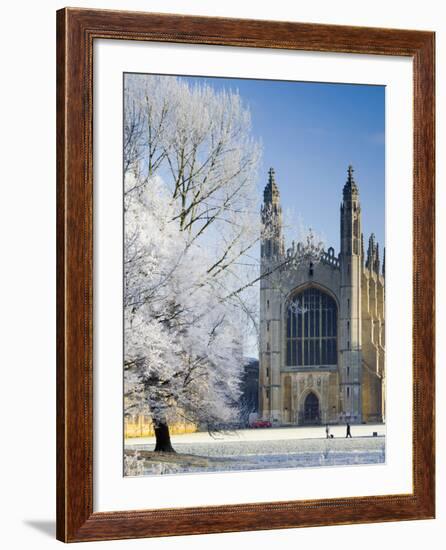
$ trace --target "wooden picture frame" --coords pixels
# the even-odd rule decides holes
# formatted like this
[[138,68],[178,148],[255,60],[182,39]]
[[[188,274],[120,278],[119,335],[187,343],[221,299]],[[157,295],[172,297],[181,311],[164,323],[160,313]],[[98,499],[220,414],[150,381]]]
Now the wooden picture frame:
[[[67,542],[223,532],[433,518],[435,513],[434,396],[434,80],[434,32],[184,16],[66,8],[57,12],[57,539]],[[99,39],[170,42],[311,51],[406,56],[413,60],[414,133],[413,168],[413,311],[413,492],[407,494],[189,508],[109,512],[93,512],[93,247],[93,42]]]

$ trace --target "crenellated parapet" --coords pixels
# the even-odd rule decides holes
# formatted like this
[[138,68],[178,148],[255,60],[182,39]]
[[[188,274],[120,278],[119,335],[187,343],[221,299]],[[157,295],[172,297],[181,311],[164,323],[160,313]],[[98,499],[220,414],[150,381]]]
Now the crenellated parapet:
[[322,264],[328,265],[338,270],[340,269],[340,260],[339,255],[335,257],[334,249],[333,247],[329,247],[327,251],[324,251],[321,255],[320,260]]

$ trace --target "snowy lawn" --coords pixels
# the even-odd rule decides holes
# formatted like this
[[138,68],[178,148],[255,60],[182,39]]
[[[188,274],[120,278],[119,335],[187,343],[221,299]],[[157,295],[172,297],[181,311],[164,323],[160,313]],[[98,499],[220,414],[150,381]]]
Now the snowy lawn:
[[[152,475],[163,474],[289,468],[381,463],[385,462],[385,443],[384,428],[370,430],[371,426],[352,426],[352,432],[365,432],[362,436],[345,439],[345,429],[336,426],[334,439],[321,438],[321,428],[295,429],[245,430],[231,434],[218,434],[215,439],[204,433],[188,434],[172,438],[176,453],[153,453],[153,441],[126,440],[125,448],[128,464],[127,475]],[[140,460],[132,460],[136,450]],[[378,431],[378,437],[371,437],[372,431]],[[301,437],[313,433],[320,437]]]

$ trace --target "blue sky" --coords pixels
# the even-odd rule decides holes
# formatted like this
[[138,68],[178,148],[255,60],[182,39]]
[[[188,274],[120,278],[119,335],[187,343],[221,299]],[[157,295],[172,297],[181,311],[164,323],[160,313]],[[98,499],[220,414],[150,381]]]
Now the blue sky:
[[[259,198],[267,180],[267,172],[270,166],[274,167],[280,191],[283,211],[291,213],[290,220],[302,218],[306,226],[310,226],[318,233],[324,235],[327,243],[339,251],[339,207],[349,164],[354,165],[356,181],[359,187],[362,210],[362,221],[365,245],[371,232],[375,233],[382,249],[384,244],[385,164],[384,134],[385,130],[385,87],[380,86],[215,78],[187,77],[188,82],[203,81],[218,90],[223,88],[237,90],[251,111],[253,135],[264,145],[259,185]],[[291,227],[287,232],[287,247],[294,233]]]

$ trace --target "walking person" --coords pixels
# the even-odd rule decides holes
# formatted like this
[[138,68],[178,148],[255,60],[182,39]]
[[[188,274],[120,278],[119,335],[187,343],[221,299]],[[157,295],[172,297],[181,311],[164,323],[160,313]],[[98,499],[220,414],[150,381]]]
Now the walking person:
[[347,421],[346,428],[346,438],[350,437],[351,439],[352,437],[351,432],[351,428],[349,423]]
[[325,429],[326,434],[326,438],[329,439],[330,437],[330,431],[329,426],[327,423]]

